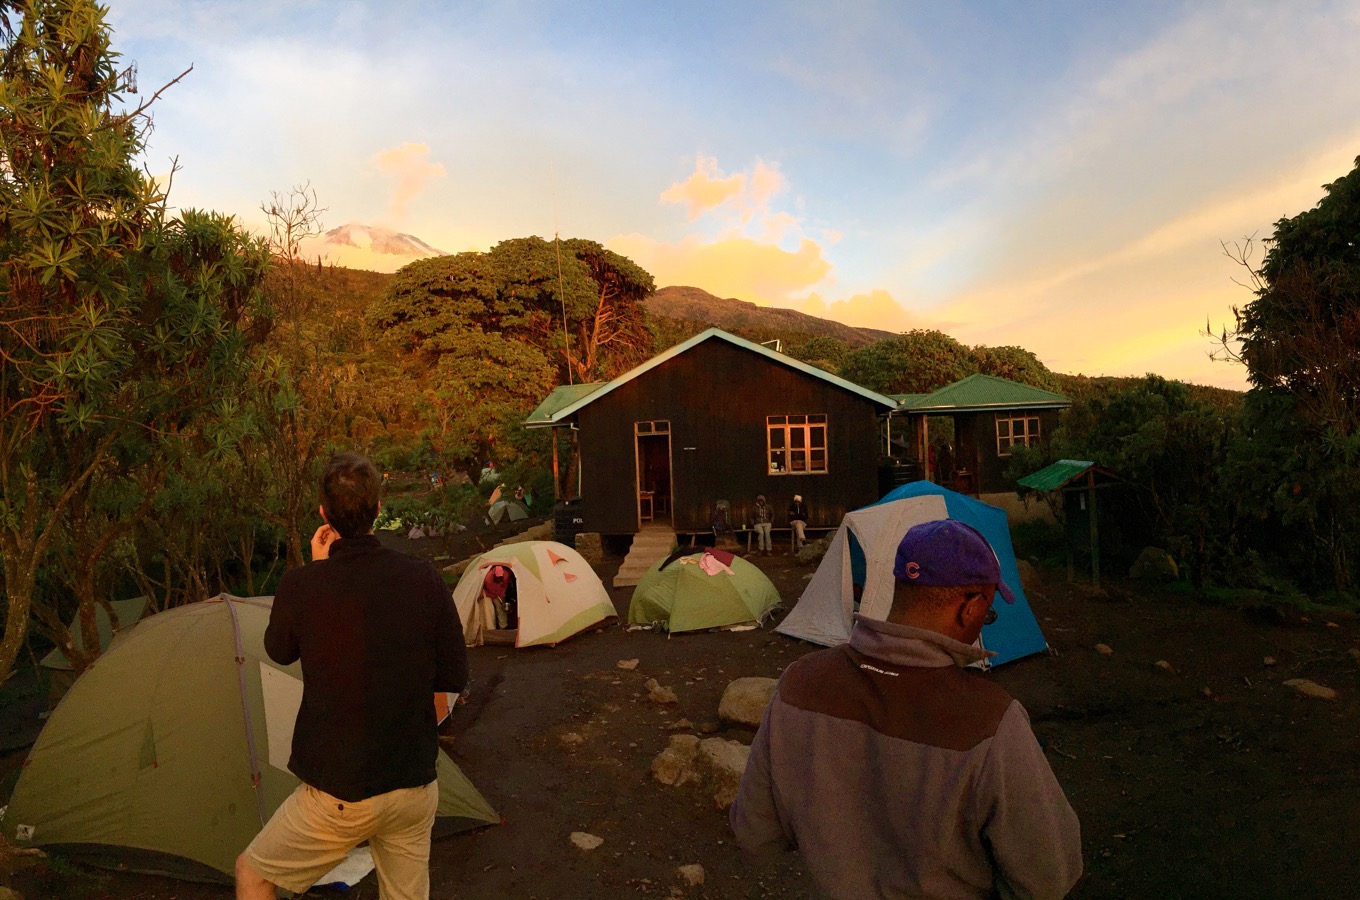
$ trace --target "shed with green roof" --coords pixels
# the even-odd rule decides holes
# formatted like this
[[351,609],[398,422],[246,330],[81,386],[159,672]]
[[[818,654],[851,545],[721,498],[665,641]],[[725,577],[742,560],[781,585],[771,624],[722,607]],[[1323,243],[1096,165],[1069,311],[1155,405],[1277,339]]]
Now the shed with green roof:
[[[1059,412],[1072,404],[1061,394],[990,375],[974,374],[924,395],[903,395],[893,418],[906,418],[912,449],[922,463],[927,479],[972,496],[1013,491],[1015,486],[1003,476],[1015,446],[1034,446],[1047,441],[1057,424]],[[947,417],[953,420],[954,439],[947,451],[930,453],[930,417]]]

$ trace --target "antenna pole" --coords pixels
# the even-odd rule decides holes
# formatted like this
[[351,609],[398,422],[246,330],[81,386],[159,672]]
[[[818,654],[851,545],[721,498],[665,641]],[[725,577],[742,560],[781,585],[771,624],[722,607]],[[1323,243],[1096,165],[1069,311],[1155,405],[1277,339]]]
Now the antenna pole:
[[574,384],[574,375],[570,351],[570,336],[565,305],[563,272],[562,274],[560,234],[558,228],[558,218],[555,177],[555,166],[550,161],[550,174],[552,185],[552,202],[554,225],[554,241],[558,280],[558,297],[562,315],[565,352],[569,384]]

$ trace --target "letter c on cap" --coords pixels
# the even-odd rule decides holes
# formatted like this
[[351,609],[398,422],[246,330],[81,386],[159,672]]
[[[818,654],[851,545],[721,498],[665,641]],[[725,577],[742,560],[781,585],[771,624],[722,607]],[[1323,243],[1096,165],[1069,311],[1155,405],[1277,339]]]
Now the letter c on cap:
[[905,574],[910,578],[915,579],[919,577],[920,571],[920,565],[916,562],[912,561],[907,563],[904,568]]

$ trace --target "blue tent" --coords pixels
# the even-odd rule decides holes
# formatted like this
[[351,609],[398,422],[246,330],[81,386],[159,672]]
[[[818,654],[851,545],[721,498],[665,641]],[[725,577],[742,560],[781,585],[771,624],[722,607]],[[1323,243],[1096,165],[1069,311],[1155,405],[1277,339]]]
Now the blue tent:
[[998,665],[1048,649],[1047,643],[1029,605],[1020,580],[1004,510],[928,482],[918,481],[894,489],[874,504],[849,513],[838,530],[822,562],[796,606],[777,628],[780,632],[829,646],[848,641],[852,613],[856,611],[879,619],[887,615],[892,593],[891,567],[897,543],[908,528],[920,523],[949,517],[972,526],[985,536],[996,552],[1004,581],[1016,596],[1013,605],[998,597],[993,606],[999,617],[982,631],[981,645],[995,654],[989,664]]

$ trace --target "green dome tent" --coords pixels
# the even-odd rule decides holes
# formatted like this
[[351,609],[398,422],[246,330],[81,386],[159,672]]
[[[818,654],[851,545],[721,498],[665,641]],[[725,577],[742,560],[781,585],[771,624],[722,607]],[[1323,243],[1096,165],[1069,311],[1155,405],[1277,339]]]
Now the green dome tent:
[[670,632],[693,631],[762,621],[781,599],[775,586],[757,566],[739,557],[732,557],[728,565],[708,552],[668,558],[653,565],[642,577],[634,590],[629,609],[629,624],[661,624]]
[[[151,616],[125,632],[75,683],[51,716],[27,759],[3,819],[2,834],[19,847],[56,847],[104,865],[198,880],[231,882],[235,859],[299,781],[286,767],[302,688],[300,665],[276,666],[264,652],[263,637],[272,605],[272,597],[243,599],[224,595]],[[442,750],[436,762],[440,792],[435,832],[443,834],[500,822],[498,816]]]

